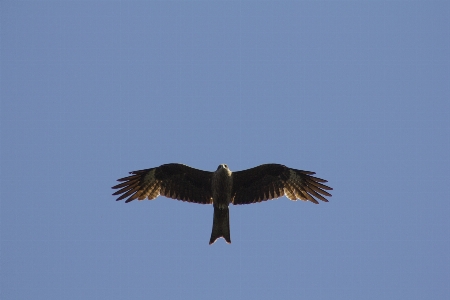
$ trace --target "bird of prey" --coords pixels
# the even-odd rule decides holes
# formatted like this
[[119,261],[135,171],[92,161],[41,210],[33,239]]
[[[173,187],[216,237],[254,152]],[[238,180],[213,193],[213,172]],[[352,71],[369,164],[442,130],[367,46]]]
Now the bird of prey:
[[175,163],[169,163],[153,168],[128,172],[132,175],[117,180],[121,183],[112,187],[114,189],[120,189],[112,195],[120,195],[116,201],[126,199],[126,203],[135,200],[154,199],[160,195],[170,198],[200,204],[213,204],[214,208],[213,226],[209,244],[213,244],[218,238],[223,237],[227,243],[231,243],[229,220],[229,203],[237,205],[254,203],[278,198],[285,195],[291,200],[299,200],[309,201],[318,204],[317,199],[328,202],[324,196],[332,197],[326,190],[333,189],[323,184],[328,181],[312,176],[314,172],[292,169],[280,164],[264,164],[250,169],[234,172],[230,171],[226,164],[220,164],[215,172],[204,171],[181,164]]

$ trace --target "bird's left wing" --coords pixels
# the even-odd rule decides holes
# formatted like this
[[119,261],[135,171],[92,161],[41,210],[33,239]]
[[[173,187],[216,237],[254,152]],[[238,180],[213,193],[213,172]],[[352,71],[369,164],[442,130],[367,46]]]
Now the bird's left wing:
[[285,195],[292,200],[300,199],[318,204],[317,198],[328,203],[328,201],[324,196],[332,196],[325,190],[331,190],[333,189],[323,184],[328,181],[312,176],[314,172],[293,169],[279,164],[266,164],[242,171],[233,172],[233,180],[232,203],[236,205],[243,204],[249,204],[278,198]]
[[121,200],[127,198],[126,203],[136,199],[143,200],[147,198],[151,200],[160,195],[170,198],[184,201],[202,204],[212,204],[211,183],[212,172],[200,170],[181,164],[176,164],[172,163],[149,169],[134,171],[130,172],[131,175],[117,180],[121,183],[112,187],[114,189],[120,189],[112,195],[118,195],[123,194],[116,200]]

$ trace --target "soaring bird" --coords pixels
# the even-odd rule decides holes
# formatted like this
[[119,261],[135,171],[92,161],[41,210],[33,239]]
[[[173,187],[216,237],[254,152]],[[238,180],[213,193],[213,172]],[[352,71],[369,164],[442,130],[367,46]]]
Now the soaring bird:
[[170,198],[200,204],[213,204],[214,208],[213,226],[209,244],[213,244],[218,238],[223,237],[227,243],[231,243],[229,220],[229,203],[237,205],[254,203],[278,198],[285,195],[291,200],[299,200],[309,201],[318,204],[317,199],[328,202],[324,196],[332,197],[326,190],[333,190],[324,184],[326,180],[311,176],[315,172],[293,169],[280,164],[264,164],[250,169],[234,172],[230,171],[226,164],[220,164],[215,172],[204,171],[181,164],[175,163],[170,163],[153,168],[128,172],[133,175],[116,180],[123,183],[111,187],[119,190],[112,194],[121,196],[116,201],[126,199],[126,203],[136,200],[154,199],[160,195]]

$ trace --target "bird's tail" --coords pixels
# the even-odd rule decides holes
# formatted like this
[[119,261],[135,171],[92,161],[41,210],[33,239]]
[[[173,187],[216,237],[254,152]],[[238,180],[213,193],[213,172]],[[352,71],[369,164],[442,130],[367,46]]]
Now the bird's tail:
[[218,238],[223,237],[226,241],[227,243],[231,243],[230,237],[229,214],[229,209],[228,207],[224,208],[223,209],[214,207],[214,211],[213,226],[210,240],[209,245],[213,244]]

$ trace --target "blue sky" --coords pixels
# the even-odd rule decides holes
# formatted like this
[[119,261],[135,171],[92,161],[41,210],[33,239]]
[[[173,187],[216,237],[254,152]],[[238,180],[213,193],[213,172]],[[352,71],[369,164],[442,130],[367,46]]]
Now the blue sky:
[[[449,202],[450,104],[450,5],[448,1],[288,1],[138,1],[1,1],[1,191],[0,298],[11,299],[448,299],[450,295],[450,206]],[[258,204],[230,207],[231,246],[222,239],[208,246],[214,207],[181,202],[161,197],[151,201],[116,202],[110,187],[128,172],[172,162],[184,163],[197,168],[212,171],[223,162],[236,171],[271,162],[315,172],[335,189],[329,203],[292,202],[285,198]]]

